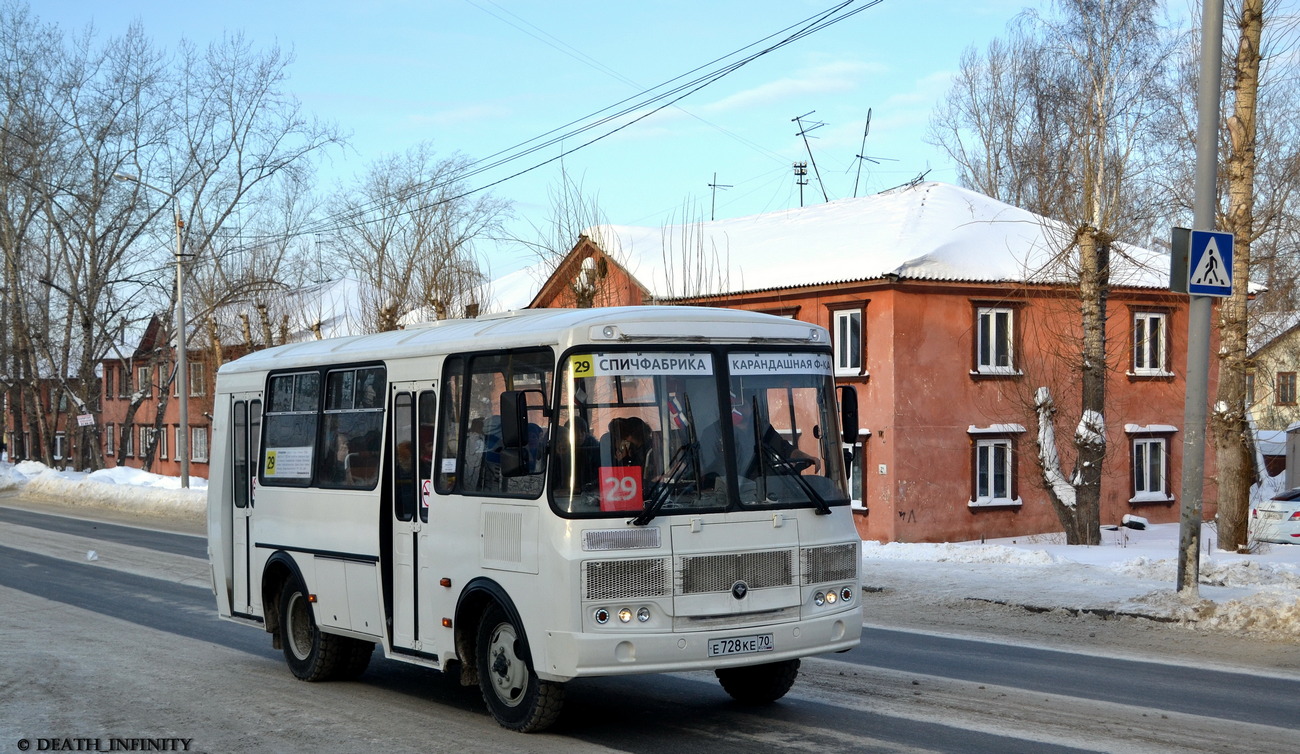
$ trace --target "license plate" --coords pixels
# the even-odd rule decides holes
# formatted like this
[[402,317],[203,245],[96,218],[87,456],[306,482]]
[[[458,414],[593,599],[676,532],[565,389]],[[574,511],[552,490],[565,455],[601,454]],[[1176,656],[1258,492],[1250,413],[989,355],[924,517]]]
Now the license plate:
[[768,634],[756,635],[730,638],[714,639],[710,640],[708,646],[708,657],[754,653],[771,651],[774,649],[773,634]]
[[1263,520],[1282,520],[1282,514],[1277,511],[1266,511],[1260,511],[1260,518]]

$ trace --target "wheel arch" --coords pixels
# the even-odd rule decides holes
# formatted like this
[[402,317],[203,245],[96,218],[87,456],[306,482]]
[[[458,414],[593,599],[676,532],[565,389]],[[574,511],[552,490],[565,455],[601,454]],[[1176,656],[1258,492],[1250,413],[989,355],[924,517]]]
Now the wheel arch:
[[281,550],[272,554],[264,565],[261,582],[261,596],[263,608],[265,630],[273,635],[273,644],[276,649],[280,649],[280,597],[286,583],[294,580],[303,585],[304,589],[308,588],[299,566],[289,553]]
[[476,685],[478,681],[477,656],[476,649],[479,622],[489,605],[495,603],[503,609],[524,637],[522,649],[528,662],[532,664],[531,647],[524,624],[516,607],[506,590],[494,580],[486,577],[472,579],[461,592],[455,608],[454,635],[457,656],[461,665],[460,684],[465,685]]

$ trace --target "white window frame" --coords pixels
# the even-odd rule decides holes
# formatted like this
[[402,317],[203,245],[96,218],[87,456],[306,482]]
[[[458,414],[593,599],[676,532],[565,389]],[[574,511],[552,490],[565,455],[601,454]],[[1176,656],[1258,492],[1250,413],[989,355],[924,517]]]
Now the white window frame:
[[[832,312],[832,332],[835,363],[835,374],[842,376],[856,376],[864,373],[864,338],[865,314],[863,308],[840,309]],[[856,334],[853,330],[856,323]]]
[[152,396],[152,369],[149,365],[136,367],[135,383],[137,388],[144,396]]
[[161,460],[168,460],[168,434],[166,424],[158,430],[158,458]]
[[[1163,436],[1145,436],[1131,438],[1131,470],[1134,494],[1129,502],[1165,502],[1172,499],[1169,493],[1167,471],[1169,467],[1168,458],[1168,438]],[[1153,462],[1158,479],[1152,480]],[[1152,457],[1153,449],[1158,453],[1158,457]]]
[[[1001,507],[1022,505],[1022,500],[1018,495],[1017,465],[1014,458],[1017,448],[1017,436],[1026,432],[1024,425],[1016,423],[999,423],[984,427],[969,425],[967,432],[972,444],[971,472],[973,484],[968,507]],[[1003,469],[1005,476],[1005,490],[995,490],[995,472],[996,452],[998,448],[1004,448]]]
[[138,444],[140,456],[144,457],[147,448],[149,436],[155,431],[153,427],[149,426],[140,426],[138,429]]
[[204,462],[208,462],[209,452],[209,441],[208,428],[205,426],[193,426],[189,428],[190,434],[190,440],[189,453],[191,461]]
[[[1133,360],[1132,364],[1133,374],[1145,376],[1168,376],[1172,373],[1168,369],[1168,316],[1165,312],[1136,311],[1133,317]],[[1153,342],[1152,330],[1154,325],[1156,331]]]
[[115,455],[117,426],[115,423],[107,423],[105,426],[105,455]]
[[202,362],[193,361],[189,361],[188,364],[187,378],[190,384],[190,396],[204,396],[206,389],[206,382]]
[[[986,505],[996,504],[1000,502],[1008,503],[1012,502],[1013,474],[1012,456],[1014,449],[1012,441],[1004,438],[978,440],[976,444],[975,503]],[[1004,478],[1004,490],[995,489],[999,462],[996,454],[1000,448],[1003,454],[1000,465]]]
[[[1007,307],[987,307],[981,306],[976,308],[976,371],[980,374],[992,374],[1013,375],[1018,374],[1016,369],[1015,338],[1015,309]],[[998,321],[999,317],[1005,317],[1005,356],[1006,364],[999,364],[999,352]]]
[[63,460],[66,453],[65,444],[66,446],[66,432],[59,431],[54,433],[54,439],[53,460]]

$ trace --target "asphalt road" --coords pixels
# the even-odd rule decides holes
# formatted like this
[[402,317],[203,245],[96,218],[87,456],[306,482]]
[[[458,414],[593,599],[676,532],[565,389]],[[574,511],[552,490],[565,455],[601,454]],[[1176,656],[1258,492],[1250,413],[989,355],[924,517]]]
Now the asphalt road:
[[862,752],[1300,751],[1300,680],[1285,673],[1233,672],[1154,657],[1149,661],[876,626],[864,630],[863,645],[851,653],[806,659],[795,690],[776,705],[754,709],[733,704],[708,672],[578,680],[569,685],[565,714],[549,732],[528,737],[504,731],[486,714],[476,689],[462,689],[438,673],[377,658],[357,682],[308,684],[294,680],[265,633],[217,619],[207,576],[206,543],[201,537],[0,506],[0,731],[0,753],[29,750],[105,750],[147,740],[189,751],[359,752],[364,751],[620,751],[665,754],[771,751]]

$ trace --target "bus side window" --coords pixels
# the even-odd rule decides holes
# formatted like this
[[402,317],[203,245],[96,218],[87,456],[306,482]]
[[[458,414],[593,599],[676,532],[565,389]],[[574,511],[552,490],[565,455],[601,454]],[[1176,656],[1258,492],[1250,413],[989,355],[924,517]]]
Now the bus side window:
[[417,493],[416,487],[412,395],[406,392],[400,392],[394,398],[393,424],[394,500],[395,516],[402,521],[411,521],[415,516]]
[[421,501],[419,507],[421,520],[427,523],[429,515],[429,502],[423,493],[428,489],[427,485],[432,478],[432,469],[434,454],[434,435],[436,423],[436,394],[429,389],[419,394],[417,402],[417,425],[416,442],[418,450],[418,464],[417,495]]
[[439,493],[446,494],[453,492],[457,487],[462,462],[459,456],[462,414],[464,410],[463,402],[464,359],[458,355],[447,358],[444,366],[441,416],[438,428],[438,440],[437,451],[434,457],[436,488]]

